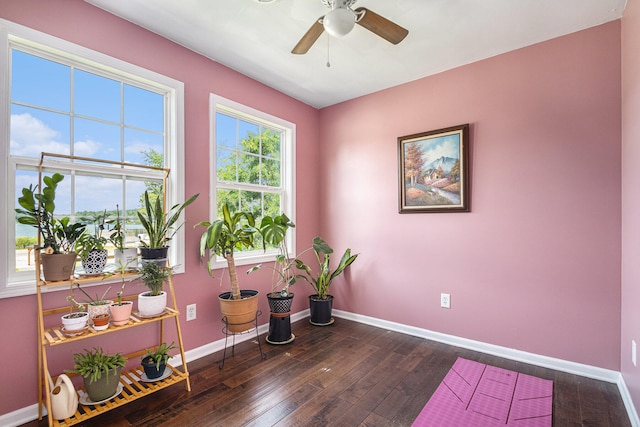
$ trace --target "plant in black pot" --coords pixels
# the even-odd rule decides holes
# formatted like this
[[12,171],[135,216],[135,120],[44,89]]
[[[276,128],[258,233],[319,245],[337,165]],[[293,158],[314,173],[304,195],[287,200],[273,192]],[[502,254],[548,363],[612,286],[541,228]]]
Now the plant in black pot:
[[18,223],[38,228],[40,239],[40,247],[35,249],[45,251],[41,255],[44,279],[48,281],[56,281],[69,280],[73,274],[77,255],[73,250],[75,242],[85,230],[85,225],[80,223],[72,223],[69,217],[56,218],[54,214],[55,208],[55,201],[57,185],[64,179],[63,175],[56,173],[51,176],[44,176],[42,180],[44,184],[40,189],[39,185],[22,188],[22,194],[18,201],[21,208],[15,209]]
[[[274,264],[269,266],[272,270],[272,290],[267,296],[271,314],[269,331],[266,341],[272,344],[284,344],[292,342],[295,337],[291,332],[290,313],[294,294],[289,291],[290,286],[293,286],[300,275],[296,275],[295,258],[290,255],[286,237],[287,231],[296,225],[283,213],[276,216],[265,216],[261,221],[259,231],[262,238],[263,247],[265,251],[269,248],[277,248],[278,252],[276,255]],[[248,270],[247,274],[264,267],[260,264]]]
[[231,288],[231,292],[225,292],[219,295],[220,310],[230,332],[244,332],[254,327],[258,304],[258,290],[240,290],[234,258],[234,250],[254,248],[254,236],[257,231],[255,227],[255,219],[251,213],[242,211],[231,213],[231,207],[226,203],[222,208],[223,217],[212,222],[204,221],[195,225],[207,227],[200,240],[200,256],[208,259],[207,266],[209,274],[213,277],[212,264],[216,256],[224,257],[227,262]]
[[330,287],[334,279],[344,272],[344,270],[356,260],[358,254],[352,255],[350,248],[347,248],[340,260],[338,266],[333,270],[331,270],[330,263],[330,257],[334,250],[320,237],[314,237],[312,246],[318,265],[318,269],[315,273],[312,268],[299,259],[296,259],[296,267],[303,272],[302,276],[313,288],[316,294],[309,296],[310,306],[310,323],[320,326],[329,325],[333,323],[333,318],[331,317],[332,309],[333,296],[329,294]]
[[119,353],[113,355],[109,355],[104,352],[102,348],[95,348],[92,350],[85,349],[83,353],[73,353],[74,369],[67,372],[80,374],[83,377],[85,389],[91,402],[99,402],[113,397],[122,390],[122,386],[119,381],[122,368],[126,365],[127,359]]
[[164,202],[160,196],[154,195],[155,197],[150,196],[148,191],[144,192],[144,209],[137,212],[140,222],[146,233],[145,239],[140,239],[141,249],[141,259],[151,259],[166,260],[168,249],[167,243],[171,240],[182,224],[174,227],[184,209],[189,205],[195,201],[199,194],[195,194],[183,203],[174,205],[166,212],[164,208]]
[[169,375],[171,371],[167,366],[168,359],[174,357],[168,353],[169,351],[176,348],[174,341],[169,346],[164,342],[159,346],[158,346],[153,349],[148,349],[141,359],[141,363],[147,380],[159,380]]
[[157,263],[153,261],[143,261],[141,266],[138,270],[140,278],[148,290],[138,295],[138,312],[141,317],[153,317],[161,315],[165,310],[167,303],[167,294],[163,289],[164,284],[169,282],[172,272],[172,268],[165,266],[161,266]]

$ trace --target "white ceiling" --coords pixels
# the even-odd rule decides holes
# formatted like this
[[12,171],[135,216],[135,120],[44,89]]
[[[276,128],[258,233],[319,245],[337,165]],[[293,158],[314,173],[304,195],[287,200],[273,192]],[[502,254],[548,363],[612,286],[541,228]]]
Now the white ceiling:
[[[306,55],[292,55],[290,51],[316,19],[329,11],[320,0],[277,0],[271,3],[261,3],[257,0],[84,0],[158,34],[314,107],[321,108],[519,48],[621,18],[627,0],[359,0],[353,7],[365,7],[410,30],[407,38],[395,46],[358,25],[345,38],[331,38],[328,44],[326,31]],[[332,66],[326,67],[328,55]]]

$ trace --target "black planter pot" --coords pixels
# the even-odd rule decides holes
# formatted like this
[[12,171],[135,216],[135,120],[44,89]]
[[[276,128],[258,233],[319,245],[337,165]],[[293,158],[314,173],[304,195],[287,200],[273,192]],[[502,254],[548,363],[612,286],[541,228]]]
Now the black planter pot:
[[156,365],[155,361],[151,358],[145,358],[140,362],[143,368],[146,376],[149,380],[161,377],[164,372],[166,367],[166,363],[161,363],[159,369],[155,367]]
[[166,247],[157,248],[141,247],[140,249],[141,259],[166,259],[167,257],[169,246],[164,246]]
[[309,296],[310,316],[310,323],[317,326],[325,326],[333,324],[334,320],[332,317],[332,311],[333,295],[327,295],[327,299],[320,299],[317,294]]
[[292,293],[285,297],[278,293],[272,293],[267,295],[269,305],[271,313],[270,315],[269,332],[266,341],[271,344],[287,344],[293,341],[295,338],[291,331],[290,312],[292,301],[295,294]]

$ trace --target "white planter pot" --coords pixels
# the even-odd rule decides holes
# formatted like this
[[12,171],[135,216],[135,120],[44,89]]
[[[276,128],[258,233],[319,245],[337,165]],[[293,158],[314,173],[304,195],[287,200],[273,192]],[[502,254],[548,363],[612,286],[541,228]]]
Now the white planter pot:
[[137,248],[125,248],[123,252],[117,249],[114,250],[114,262],[117,269],[124,265],[125,270],[132,270],[138,268],[138,261]]
[[68,314],[61,316],[61,320],[65,330],[68,331],[74,331],[83,329],[87,324],[89,317],[87,312],[77,312],[75,313]]
[[148,291],[138,295],[138,312],[141,317],[152,317],[157,316],[163,313],[166,307],[167,303],[167,293],[163,290],[160,295],[156,296],[151,296]]

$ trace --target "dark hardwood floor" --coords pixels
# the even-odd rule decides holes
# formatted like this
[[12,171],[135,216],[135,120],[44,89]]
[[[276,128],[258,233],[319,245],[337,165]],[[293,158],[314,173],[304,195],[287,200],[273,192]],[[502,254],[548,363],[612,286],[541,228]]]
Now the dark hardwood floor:
[[[271,345],[264,343],[264,335],[260,336],[267,359],[261,360],[255,340],[241,343],[236,346],[234,357],[228,358],[222,371],[218,367],[222,351],[189,363],[192,391],[187,394],[183,382],[94,418],[83,424],[89,426],[274,426],[410,426],[457,358],[461,357],[547,379],[554,380],[553,426],[603,426],[620,427],[631,426],[616,385],[484,354],[337,318],[331,327],[313,327],[305,319],[292,324],[295,341],[287,345]],[[47,425],[44,418],[24,425],[31,427]]]

